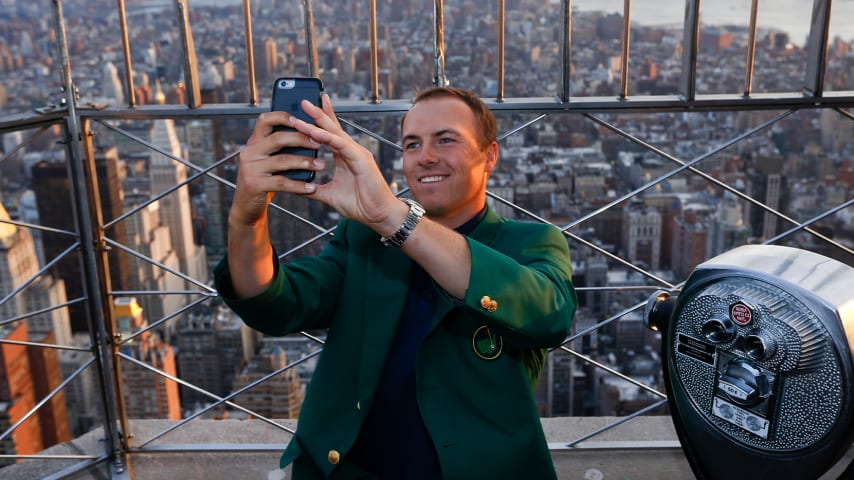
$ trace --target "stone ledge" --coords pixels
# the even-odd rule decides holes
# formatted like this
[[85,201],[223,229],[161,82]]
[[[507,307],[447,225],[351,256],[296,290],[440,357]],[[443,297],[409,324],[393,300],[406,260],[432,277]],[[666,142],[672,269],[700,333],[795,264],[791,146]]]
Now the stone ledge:
[[[176,423],[164,420],[138,420],[131,422],[133,446],[145,445],[146,452],[131,454],[132,474],[110,471],[113,466],[101,462],[73,476],[69,476],[81,460],[77,459],[50,460],[30,459],[0,470],[0,477],[19,480],[42,479],[47,477],[80,479],[129,478],[136,480],[186,479],[231,480],[238,478],[267,480],[271,471],[276,471],[280,454],[291,435],[260,420],[194,420],[148,444],[149,440]],[[568,417],[543,419],[544,431],[551,448],[556,468],[562,480],[589,480],[623,478],[657,480],[663,478],[688,479],[694,478],[679,445],[670,418],[662,416],[637,417],[572,447],[567,444],[621,419],[610,417]],[[70,442],[47,449],[43,455],[103,455],[104,449],[100,430],[95,430]],[[293,430],[296,423],[293,419],[276,422]]]

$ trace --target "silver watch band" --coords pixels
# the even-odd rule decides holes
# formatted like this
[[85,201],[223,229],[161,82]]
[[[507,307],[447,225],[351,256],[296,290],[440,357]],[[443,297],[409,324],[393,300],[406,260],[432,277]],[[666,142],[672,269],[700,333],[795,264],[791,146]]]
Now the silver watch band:
[[418,223],[421,219],[425,212],[424,208],[417,202],[410,198],[400,198],[403,202],[408,204],[410,208],[408,213],[400,227],[395,233],[388,237],[381,237],[381,242],[384,246],[393,247],[400,247],[411,234]]

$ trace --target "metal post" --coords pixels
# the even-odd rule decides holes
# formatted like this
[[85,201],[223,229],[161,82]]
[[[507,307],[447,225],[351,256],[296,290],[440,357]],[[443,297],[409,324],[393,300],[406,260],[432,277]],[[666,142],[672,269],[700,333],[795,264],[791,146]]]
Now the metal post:
[[685,99],[690,102],[694,101],[696,96],[696,75],[700,24],[699,20],[700,0],[685,0],[685,14],[683,42],[681,92]]
[[[92,206],[87,200],[98,199],[97,183],[94,175],[86,175],[80,151],[81,129],[76,110],[76,90],[71,73],[62,5],[61,0],[52,0],[58,52],[62,71],[62,80],[68,111],[65,124],[65,145],[68,158],[72,195],[78,230],[81,236],[82,270],[88,299],[87,306],[89,310],[89,328],[93,343],[93,353],[98,360],[96,364],[101,388],[104,422],[103,426],[107,451],[114,461],[114,472],[123,476],[130,474],[127,450],[123,445],[122,433],[116,430],[117,417],[120,413],[117,408],[115,387],[117,378],[109,379],[110,374],[117,372],[113,366],[112,341],[105,329],[105,316],[109,285],[109,275],[103,275],[99,277],[95,249],[104,245],[103,232],[99,229],[93,229]],[[121,414],[123,431],[127,434],[126,415]],[[99,232],[100,237],[95,239],[92,232]],[[99,217],[100,212],[95,209],[94,214]]]
[[128,105],[133,108],[136,104],[135,89],[134,85],[132,63],[129,42],[125,4],[125,0],[117,0],[118,14],[123,50],[126,79],[126,97]]
[[563,26],[561,47],[563,52],[562,71],[562,88],[559,95],[561,103],[567,103],[570,97],[571,69],[571,0],[562,0],[562,20]]
[[755,61],[756,40],[757,32],[758,4],[758,0],[752,0],[751,5],[751,11],[749,29],[749,35],[747,49],[747,53],[745,75],[744,94],[746,97],[752,95],[752,84]]
[[498,60],[497,83],[497,90],[496,101],[503,102],[505,94],[504,90],[505,88],[504,82],[505,78],[505,13],[505,0],[498,0],[497,25],[497,52]]
[[369,31],[370,41],[371,63],[371,103],[379,103],[379,86],[378,63],[378,54],[377,9],[376,0],[369,0]]
[[244,25],[245,31],[246,64],[247,72],[247,84],[249,100],[250,105],[257,105],[258,101],[257,89],[255,73],[255,67],[254,52],[251,16],[250,0],[243,0]]
[[434,0],[434,58],[435,68],[433,80],[433,85],[443,87],[449,85],[445,69],[444,32],[443,9],[443,0]]
[[198,74],[198,63],[191,28],[190,28],[188,7],[186,0],[176,0],[176,8],[178,20],[178,25],[182,43],[183,55],[184,78],[187,95],[187,105],[191,108],[199,108],[201,105],[201,98]]
[[624,0],[624,16],[622,38],[621,63],[620,84],[620,98],[623,99],[627,98],[628,94],[628,74],[629,58],[630,36],[630,14],[631,0]]
[[319,69],[314,34],[314,20],[311,0],[304,0],[304,18],[306,37],[307,58],[309,65],[309,75],[317,78]]
[[807,68],[804,88],[805,92],[815,97],[823,97],[824,84],[828,53],[829,29],[832,0],[814,0],[810,30],[806,47],[807,57]]

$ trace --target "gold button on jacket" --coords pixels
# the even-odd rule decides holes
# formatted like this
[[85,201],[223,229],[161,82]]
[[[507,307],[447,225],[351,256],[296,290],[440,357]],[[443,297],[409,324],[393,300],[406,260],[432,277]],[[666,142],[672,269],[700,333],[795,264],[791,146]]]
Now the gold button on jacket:
[[340,461],[340,453],[336,450],[333,449],[328,452],[328,461],[333,464],[337,465]]

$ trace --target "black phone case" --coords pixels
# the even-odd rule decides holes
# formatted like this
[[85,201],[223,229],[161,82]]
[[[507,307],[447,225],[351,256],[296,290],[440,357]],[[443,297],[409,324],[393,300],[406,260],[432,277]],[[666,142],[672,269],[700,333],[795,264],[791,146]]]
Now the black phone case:
[[[311,123],[315,122],[302,110],[300,103],[304,98],[316,105],[320,105],[320,96],[323,89],[321,80],[313,77],[284,77],[276,80],[273,87],[271,111],[285,111],[302,120]],[[311,170],[289,170],[276,173],[297,180],[309,182],[314,180],[315,172]],[[317,156],[317,150],[299,147],[286,147],[276,152],[276,154],[286,153],[288,154],[308,156],[313,158]],[[294,131],[292,127],[279,126],[274,128],[274,131]]]

